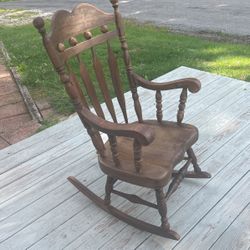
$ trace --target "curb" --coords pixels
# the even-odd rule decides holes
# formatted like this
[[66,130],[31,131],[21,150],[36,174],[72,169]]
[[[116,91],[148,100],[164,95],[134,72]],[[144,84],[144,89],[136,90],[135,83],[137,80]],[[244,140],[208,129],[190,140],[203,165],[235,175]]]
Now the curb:
[[[32,98],[27,88],[27,87],[22,84],[21,85],[20,77],[15,68],[16,67],[9,67],[10,72],[21,94],[25,104],[33,120],[36,120],[40,123],[44,120],[42,115],[33,99]],[[11,60],[5,47],[2,41],[0,41],[0,49],[3,55],[5,61],[9,64]]]

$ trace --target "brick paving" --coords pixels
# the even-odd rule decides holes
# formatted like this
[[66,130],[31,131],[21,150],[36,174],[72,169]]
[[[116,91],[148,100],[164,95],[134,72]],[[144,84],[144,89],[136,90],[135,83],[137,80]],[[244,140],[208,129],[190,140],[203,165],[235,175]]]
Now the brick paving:
[[25,104],[17,86],[7,68],[0,62],[0,149],[15,143],[35,133],[40,126],[39,122],[32,120],[32,119]]

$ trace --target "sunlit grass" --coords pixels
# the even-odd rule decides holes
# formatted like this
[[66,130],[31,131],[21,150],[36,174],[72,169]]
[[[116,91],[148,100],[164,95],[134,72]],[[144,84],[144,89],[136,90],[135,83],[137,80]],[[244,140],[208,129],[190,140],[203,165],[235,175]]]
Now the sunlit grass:
[[[126,35],[130,50],[134,70],[138,73],[149,79],[153,79],[182,65],[243,80],[250,81],[250,46],[242,44],[233,44],[222,42],[216,42],[210,41],[200,38],[172,33],[164,28],[159,28],[149,25],[142,25],[131,22],[126,22]],[[29,25],[14,27],[0,27],[0,36],[8,50],[12,60],[12,64],[17,67],[23,82],[31,91],[34,97],[42,95],[46,97],[57,111],[64,114],[68,114],[73,111],[62,85],[59,80],[50,63],[43,47],[40,36],[30,23]],[[98,51],[98,55],[107,65],[105,56],[106,51],[105,47],[101,47]],[[117,55],[121,56],[118,43],[114,45],[114,50]],[[125,84],[125,90],[129,90],[124,71],[122,74]],[[90,59],[90,55],[86,54],[87,59]],[[118,64],[122,64],[121,58]]]
[[248,70],[250,67],[250,62],[249,58],[242,56],[241,57],[237,56],[233,57],[234,56],[222,56],[224,57],[220,57],[213,61],[204,62],[204,67],[208,68],[213,72],[218,74],[222,74],[231,77],[250,81],[249,77],[249,73]]

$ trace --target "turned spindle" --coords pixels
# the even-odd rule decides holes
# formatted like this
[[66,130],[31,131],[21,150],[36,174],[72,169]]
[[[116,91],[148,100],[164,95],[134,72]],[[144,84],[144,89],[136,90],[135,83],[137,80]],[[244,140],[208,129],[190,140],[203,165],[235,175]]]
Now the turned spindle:
[[177,123],[180,124],[182,123],[184,116],[184,111],[186,103],[187,97],[187,88],[183,88],[182,92],[181,92],[178,110],[177,117]]
[[158,122],[162,122],[163,115],[162,112],[162,98],[161,91],[157,90],[156,93],[156,110],[157,108],[156,114],[157,120]]

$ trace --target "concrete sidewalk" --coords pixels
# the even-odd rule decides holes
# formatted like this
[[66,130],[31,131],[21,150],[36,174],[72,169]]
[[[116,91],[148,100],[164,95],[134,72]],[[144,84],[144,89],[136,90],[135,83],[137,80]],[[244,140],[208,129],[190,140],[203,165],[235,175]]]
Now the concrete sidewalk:
[[25,104],[17,86],[8,70],[4,65],[3,62],[0,62],[0,149],[17,142],[35,133],[40,126],[38,122],[32,119]]

